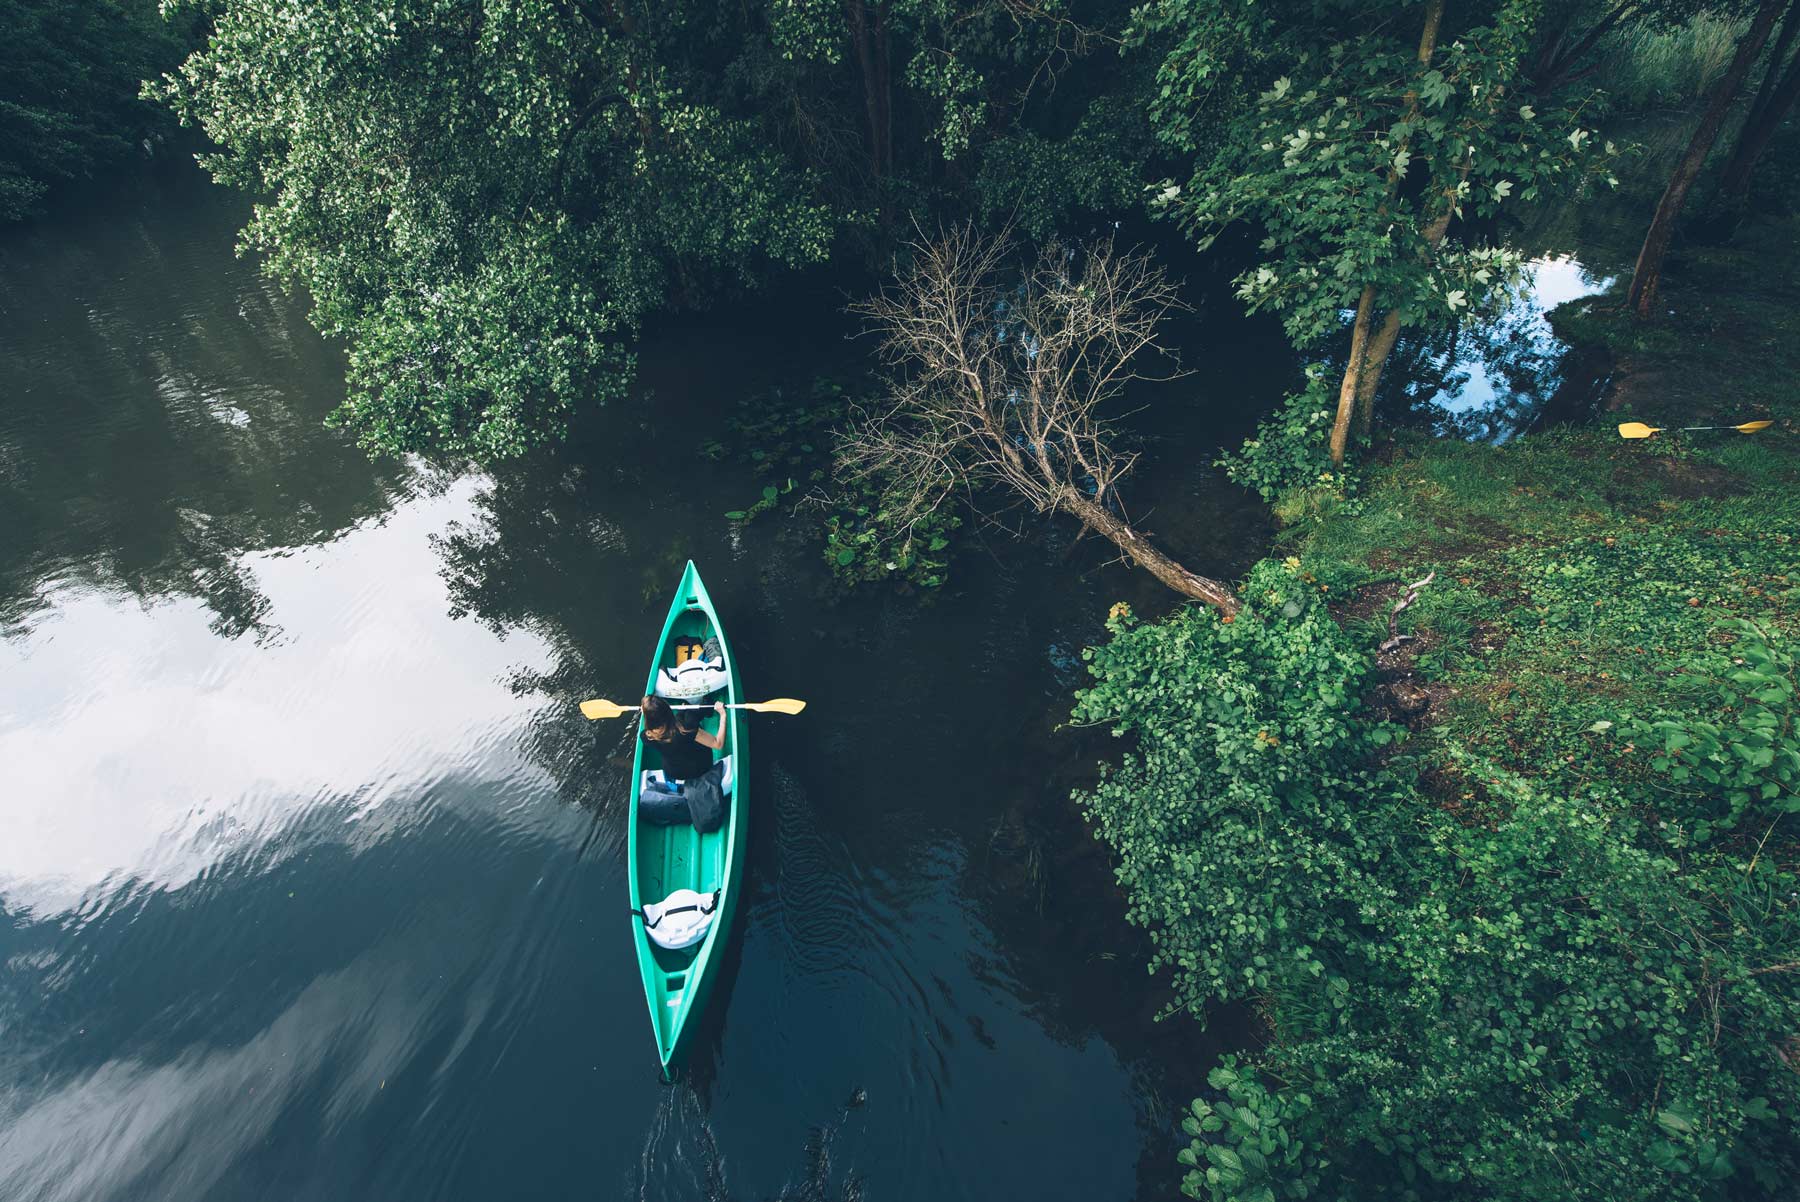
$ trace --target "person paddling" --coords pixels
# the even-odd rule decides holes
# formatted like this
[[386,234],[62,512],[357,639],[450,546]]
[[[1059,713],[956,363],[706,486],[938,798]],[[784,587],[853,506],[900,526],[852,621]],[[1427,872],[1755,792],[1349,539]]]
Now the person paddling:
[[690,730],[680,724],[668,702],[660,697],[646,694],[640,702],[642,736],[647,746],[659,752],[664,775],[672,781],[692,780],[704,775],[713,765],[711,752],[724,746],[725,706],[716,702],[714,708],[720,719],[719,732],[715,734],[698,727]]

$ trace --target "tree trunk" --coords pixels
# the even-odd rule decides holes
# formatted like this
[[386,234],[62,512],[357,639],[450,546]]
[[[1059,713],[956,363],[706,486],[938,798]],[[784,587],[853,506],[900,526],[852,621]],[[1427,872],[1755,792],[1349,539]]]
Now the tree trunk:
[[[1375,297],[1374,286],[1365,286],[1359,298],[1353,331],[1350,355],[1342,382],[1329,447],[1333,465],[1341,467],[1345,459],[1350,425],[1366,368],[1370,325]],[[1423,67],[1428,66],[1435,52],[1435,44],[1445,8],[1445,0],[1429,0],[1415,60]],[[1418,99],[1417,88],[1411,88],[1405,95],[1406,117],[1409,121],[1417,111]],[[1389,169],[1387,184],[1389,202],[1398,192],[1399,176],[1397,170]],[[1406,150],[1404,141],[1399,152]]]
[[1090,529],[1111,541],[1132,560],[1176,592],[1204,602],[1228,615],[1236,614],[1241,605],[1234,592],[1221,582],[1191,572],[1143,539],[1133,528],[1104,506],[1077,492],[1067,492],[1059,498],[1058,507],[1075,517]]
[[1721,177],[1718,194],[1728,208],[1741,209],[1747,196],[1754,169],[1773,136],[1800,95],[1800,54],[1786,64],[1786,73],[1781,73],[1785,51],[1800,27],[1800,1],[1790,8],[1767,73]]
[[[1401,327],[1400,313],[1398,309],[1389,311],[1381,327],[1366,343],[1362,364],[1358,373],[1355,390],[1358,434],[1363,437],[1370,435],[1376,390],[1387,360],[1394,349]],[[1455,211],[1456,196],[1453,192],[1447,196],[1445,209],[1422,233],[1427,247],[1432,250],[1441,244]],[[1459,182],[1468,175],[1466,163],[1459,175]]]
[[1549,42],[1535,59],[1527,74],[1531,81],[1531,92],[1541,95],[1548,95],[1573,80],[1577,76],[1576,66],[1608,32],[1627,17],[1635,14],[1642,6],[1640,0],[1620,0],[1591,27],[1581,39],[1572,46],[1568,46],[1568,32],[1573,17],[1564,16],[1553,40]]
[[1641,318],[1648,318],[1654,304],[1663,264],[1688,193],[1699,175],[1725,121],[1732,102],[1761,51],[1786,0],[1763,0],[1727,71],[1715,89],[1705,113],[1656,208],[1637,260],[1627,296],[1627,305]]
[[1754,127],[1747,127],[1743,132],[1722,177],[1720,187],[1721,198],[1730,206],[1741,208],[1747,197],[1755,167],[1789,111],[1800,97],[1800,56],[1790,66],[1778,89],[1772,94],[1771,101]]
[[1764,76],[1745,118],[1745,127],[1757,122],[1766,109],[1776,88],[1788,52],[1796,35],[1800,30],[1800,0],[1791,0],[1782,21],[1779,33],[1775,35],[1775,40]]
[[876,5],[876,63],[878,75],[877,95],[879,112],[880,150],[884,175],[891,176],[894,170],[893,141],[893,95],[891,79],[891,56],[888,23],[888,7],[885,0]]
[[1395,347],[1401,326],[1400,311],[1390,310],[1380,328],[1369,341],[1365,356],[1365,364],[1357,382],[1356,399],[1357,430],[1360,437],[1368,437],[1372,430],[1372,419],[1376,390],[1387,359]]
[[867,136],[867,150],[870,173],[878,187],[887,176],[891,166],[891,105],[885,4],[876,3],[871,23],[869,5],[863,0],[848,0],[847,5],[852,46],[863,82]]
[[1330,454],[1334,466],[1342,466],[1346,455],[1347,441],[1365,360],[1372,313],[1374,293],[1373,285],[1367,285],[1359,298],[1348,361],[1342,381],[1329,444]]

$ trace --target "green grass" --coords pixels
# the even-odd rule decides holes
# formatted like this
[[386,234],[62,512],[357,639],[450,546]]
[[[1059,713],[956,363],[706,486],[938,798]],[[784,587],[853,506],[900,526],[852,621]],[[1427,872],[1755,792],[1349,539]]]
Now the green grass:
[[[1659,319],[1642,323],[1623,311],[1617,292],[1568,304],[1552,312],[1551,323],[1568,340],[1606,345],[1619,362],[1624,410],[1619,417],[1640,417],[1655,424],[1705,424],[1713,420],[1732,423],[1766,417],[1784,418],[1790,431],[1800,409],[1800,219],[1751,221],[1728,246],[1686,246],[1672,257],[1658,301]],[[1754,472],[1769,444],[1710,440],[1693,444],[1728,465]]]
[[1371,626],[1383,622],[1395,580],[1440,574],[1400,622],[1422,638],[1409,648],[1413,668],[1434,686],[1436,701],[1419,750],[1423,762],[1455,782],[1478,775],[1471,763],[1586,790],[1640,777],[1643,760],[1589,729],[1622,713],[1690,707],[1691,679],[1676,670],[1684,660],[1722,641],[1721,623],[1747,617],[1788,638],[1800,630],[1800,440],[1795,430],[1800,362],[1800,222],[1751,227],[1734,247],[1691,252],[1668,274],[1663,301],[1676,317],[1646,326],[1622,314],[1609,296],[1557,316],[1564,336],[1607,343],[1619,359],[1616,388],[1631,403],[1628,415],[1659,424],[1701,424],[1773,417],[1777,426],[1754,437],[1720,432],[1628,442],[1611,426],[1548,432],[1499,448],[1402,435],[1367,467],[1361,502],[1345,513],[1291,532],[1287,540],[1350,615]]

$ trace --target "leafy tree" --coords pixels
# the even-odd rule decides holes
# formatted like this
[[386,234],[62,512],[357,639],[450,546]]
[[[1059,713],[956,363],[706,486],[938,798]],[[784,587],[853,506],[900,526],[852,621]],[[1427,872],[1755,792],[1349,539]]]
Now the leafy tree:
[[[176,6],[215,14],[211,38],[156,90],[221,148],[204,160],[217,177],[262,198],[245,238],[279,277],[309,290],[319,327],[348,341],[351,396],[337,416],[369,449],[505,457],[560,429],[571,405],[621,396],[632,375],[631,343],[644,316],[667,304],[695,304],[775,270],[823,260],[841,234],[884,226],[896,205],[967,196],[976,175],[995,209],[1007,191],[1027,191],[1031,138],[1075,142],[1063,178],[1086,177],[1070,195],[1026,202],[1047,229],[1080,203],[1109,204],[1127,190],[1102,138],[1079,117],[1098,97],[1091,87],[1053,104],[1051,85],[1105,38],[1057,2],[882,0],[735,5],[578,0],[172,0]],[[980,153],[1000,140],[1010,149],[983,175]],[[1123,6],[1100,4],[1095,19],[1122,21]]]
[[[1471,218],[1488,218],[1575,174],[1593,149],[1580,107],[1531,94],[1524,66],[1542,13],[1536,0],[1460,6],[1448,16],[1444,0],[1413,3],[1160,0],[1139,11],[1133,40],[1164,49],[1152,118],[1163,141],[1195,162],[1187,181],[1166,181],[1153,202],[1207,247],[1225,227],[1244,220],[1263,231],[1262,261],[1238,278],[1238,293],[1251,310],[1274,309],[1297,344],[1313,345],[1339,332],[1343,310],[1355,309],[1350,355],[1338,392],[1330,454],[1341,464],[1354,411],[1367,431],[1380,374],[1403,325],[1425,320],[1470,318],[1505,296],[1518,277],[1521,254],[1490,235],[1476,235]],[[1252,103],[1230,108],[1220,98],[1233,93],[1256,96]]]
[[1123,19],[1124,6],[1099,4],[1092,14],[1077,17],[1067,0],[1038,3],[1010,0],[793,0],[769,6],[769,33],[773,48],[784,60],[821,67],[854,64],[854,86],[842,90],[859,97],[868,175],[877,181],[893,175],[901,153],[895,126],[916,125],[913,134],[952,160],[991,131],[1002,131],[1034,92],[1051,89],[1069,66],[1105,40]]
[[7,33],[0,47],[0,221],[14,221],[40,212],[49,189],[88,177],[98,169],[125,158],[144,139],[161,130],[167,119],[137,97],[141,79],[178,60],[182,50],[181,38],[158,18],[154,0],[0,0],[0,25]]
[[245,238],[275,274],[310,291],[319,327],[348,340],[351,395],[337,417],[370,449],[435,451],[489,458],[514,454],[559,424],[575,401],[619,396],[631,376],[630,338],[644,315],[673,294],[692,294],[716,276],[753,280],[761,265],[813,262],[826,254],[835,215],[811,198],[804,177],[767,148],[750,122],[728,117],[696,95],[703,66],[673,49],[704,36],[705,13],[674,5],[641,18],[629,7],[553,0],[225,1],[208,42],[160,90],[186,120],[200,124],[222,149],[204,160],[217,178],[263,196]]

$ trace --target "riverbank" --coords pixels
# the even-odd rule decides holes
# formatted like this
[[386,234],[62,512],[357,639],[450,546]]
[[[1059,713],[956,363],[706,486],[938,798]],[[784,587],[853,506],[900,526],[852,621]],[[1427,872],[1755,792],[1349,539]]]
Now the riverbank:
[[[1297,1187],[1355,1196],[1396,1176],[1426,1194],[1632,1198],[1777,1197],[1800,1166],[1800,935],[1796,922],[1800,761],[1793,634],[1800,629],[1800,410],[1790,389],[1800,374],[1800,223],[1749,227],[1731,247],[1690,249],[1665,277],[1666,321],[1640,327],[1601,295],[1555,315],[1559,333],[1615,357],[1603,425],[1543,432],[1497,447],[1400,434],[1365,457],[1354,497],[1286,528],[1244,586],[1245,610],[1229,623],[1192,607],[1149,625],[1117,611],[1075,713],[1129,738],[1130,754],[1080,801],[1116,855],[1118,876],[1188,1012],[1242,1000],[1260,1008],[1271,1042],[1241,1063],[1228,1058],[1187,1121],[1186,1191],[1196,1197],[1298,1196]],[[1623,441],[1612,426],[1627,417],[1664,425],[1776,421],[1754,438],[1724,431]]]
[[[1501,448],[1404,434],[1376,451],[1357,504],[1318,523],[1288,529],[1283,540],[1319,577],[1342,580],[1341,619],[1380,628],[1404,581],[1439,573],[1396,626],[1415,637],[1380,657],[1377,704],[1438,749],[1479,749],[1524,776],[1567,783],[1572,772],[1609,772],[1606,764],[1574,769],[1595,740],[1580,736],[1608,710],[1667,702],[1672,658],[1706,647],[1721,620],[1752,619],[1791,633],[1800,601],[1794,534],[1800,527],[1800,395],[1800,280],[1771,264],[1800,264],[1800,221],[1759,223],[1731,246],[1692,250],[1668,277],[1666,322],[1644,326],[1620,311],[1612,294],[1572,303],[1552,315],[1558,331],[1579,352],[1599,348],[1614,357],[1604,420],[1596,426],[1549,431]],[[1719,431],[1625,441],[1613,427],[1628,418],[1659,426],[1726,424],[1773,418],[1776,426],[1754,437]]]

